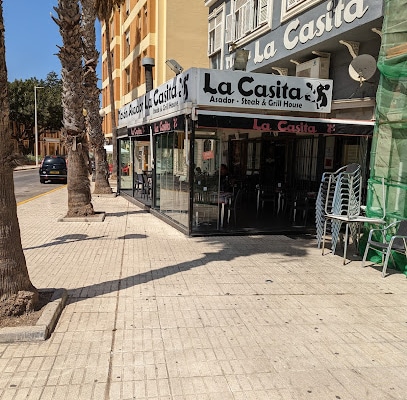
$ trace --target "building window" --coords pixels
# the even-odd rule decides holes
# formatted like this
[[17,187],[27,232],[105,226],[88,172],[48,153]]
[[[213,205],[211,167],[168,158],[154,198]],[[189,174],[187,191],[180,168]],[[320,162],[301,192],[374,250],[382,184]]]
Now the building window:
[[128,29],[125,33],[125,57],[129,55],[130,53],[130,32]]
[[125,9],[126,17],[129,16],[130,12],[130,0],[126,0],[125,3]]
[[271,8],[271,3],[269,6],[269,0],[255,0],[254,3],[254,9],[253,28],[255,29],[259,27],[268,22],[269,18],[269,8]]
[[113,17],[110,21],[110,41],[113,41],[115,33],[114,24],[114,20]]
[[220,50],[222,46],[223,20],[223,9],[218,9],[210,15],[209,20],[208,44],[208,54],[212,54]]
[[235,24],[234,36],[235,40],[237,40],[244,37],[245,33],[249,31],[249,21],[248,17],[250,12],[250,6],[249,1],[245,0],[235,0],[234,20]]
[[138,13],[136,19],[136,27],[135,40],[135,44],[138,45],[141,41],[142,22],[142,20],[141,13]]
[[147,37],[147,23],[148,13],[147,4],[145,4],[143,8],[143,14],[142,20],[143,22],[142,31],[143,39],[146,35]]
[[294,16],[303,12],[323,0],[282,0],[281,11],[281,21],[284,21]]
[[214,55],[215,56],[210,57],[210,62],[212,70],[213,69],[222,69],[222,63],[221,52],[219,52]]
[[141,66],[141,56],[138,56],[133,62],[135,74],[135,81],[136,87],[140,86],[141,84],[141,75],[142,71]]
[[126,68],[125,69],[126,85],[126,93],[129,93],[131,90],[131,85],[130,72],[130,68],[128,67]]
[[248,34],[267,24],[271,26],[271,14],[272,0],[233,0],[231,12],[226,18],[226,35],[225,39],[226,43],[233,42],[243,38]]

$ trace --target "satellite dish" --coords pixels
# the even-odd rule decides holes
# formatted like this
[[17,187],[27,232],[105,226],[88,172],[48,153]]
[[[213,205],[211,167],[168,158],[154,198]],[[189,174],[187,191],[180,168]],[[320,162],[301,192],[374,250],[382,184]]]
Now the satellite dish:
[[374,57],[368,54],[363,54],[358,56],[353,59],[349,66],[349,74],[351,78],[361,83],[366,80],[371,78],[374,74],[376,70],[376,61]]

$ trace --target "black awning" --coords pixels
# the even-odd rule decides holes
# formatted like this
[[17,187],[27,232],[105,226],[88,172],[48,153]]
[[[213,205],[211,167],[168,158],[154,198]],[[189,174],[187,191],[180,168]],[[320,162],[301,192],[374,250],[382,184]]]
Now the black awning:
[[184,114],[176,116],[167,118],[151,123],[152,130],[154,134],[165,133],[165,132],[176,131],[183,131],[185,128],[185,116]]
[[343,120],[339,119],[330,119],[284,116],[276,116],[256,114],[243,114],[220,112],[214,112],[198,110],[198,128],[217,128],[247,130],[251,130],[263,132],[272,132],[311,135],[317,134],[336,135],[346,135],[369,136],[373,135],[374,121]]

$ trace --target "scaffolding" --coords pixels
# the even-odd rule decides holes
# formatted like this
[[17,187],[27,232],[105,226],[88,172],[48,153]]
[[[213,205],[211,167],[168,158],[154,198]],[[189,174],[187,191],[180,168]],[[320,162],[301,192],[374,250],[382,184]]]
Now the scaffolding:
[[[377,65],[381,75],[376,98],[376,122],[373,136],[370,169],[370,178],[368,182],[366,213],[368,217],[380,217],[385,209],[386,220],[390,223],[396,220],[401,220],[407,218],[407,61],[407,0],[385,0],[381,47]],[[395,267],[407,275],[407,262],[404,256],[395,256]],[[383,204],[381,192],[383,178],[386,190],[385,204]],[[381,255],[372,253],[368,257],[373,261],[377,262],[377,256],[381,259]]]

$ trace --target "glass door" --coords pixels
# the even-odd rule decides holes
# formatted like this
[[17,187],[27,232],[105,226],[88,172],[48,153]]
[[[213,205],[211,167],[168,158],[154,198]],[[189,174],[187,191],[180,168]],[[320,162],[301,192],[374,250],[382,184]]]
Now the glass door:
[[220,149],[219,140],[214,138],[196,138],[194,144],[193,206],[192,215],[192,232],[209,231],[214,231],[220,229],[221,225],[220,215],[221,207],[219,202],[221,177],[220,172]]
[[156,146],[156,156],[155,165],[156,181],[155,206],[162,213],[184,226],[188,227],[189,193],[189,180],[188,167],[186,161],[186,146],[185,133],[181,131],[165,133],[157,135]]
[[119,157],[118,170],[120,181],[120,189],[124,191],[129,191],[129,194],[133,195],[132,190],[133,192],[133,170],[130,157],[132,144],[132,140],[128,139],[123,139],[118,141],[119,145],[118,152]]

